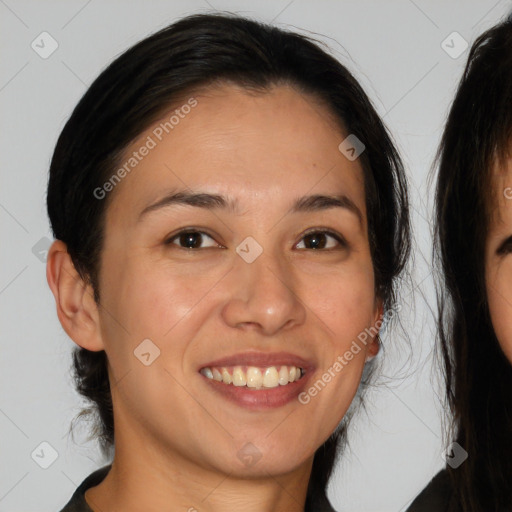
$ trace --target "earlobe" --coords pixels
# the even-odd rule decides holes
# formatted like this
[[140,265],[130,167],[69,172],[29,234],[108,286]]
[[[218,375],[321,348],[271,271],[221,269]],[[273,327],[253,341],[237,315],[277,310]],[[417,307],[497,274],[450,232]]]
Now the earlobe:
[[373,359],[378,353],[380,349],[380,339],[378,333],[372,340],[368,347],[367,353],[366,357],[365,362],[367,362]]
[[104,350],[99,321],[98,307],[94,299],[92,287],[82,279],[76,270],[64,242],[57,240],[52,245],[48,253],[46,273],[49,286],[55,298],[58,318],[62,326],[70,338],[78,345],[92,351]]

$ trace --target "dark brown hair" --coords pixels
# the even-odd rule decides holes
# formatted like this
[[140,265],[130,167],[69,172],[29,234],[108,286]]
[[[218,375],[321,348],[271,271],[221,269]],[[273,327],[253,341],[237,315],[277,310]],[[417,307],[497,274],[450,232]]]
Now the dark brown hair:
[[455,469],[447,466],[453,486],[451,511],[478,512],[501,512],[512,509],[512,366],[501,349],[492,326],[487,299],[485,279],[485,247],[495,203],[493,172],[495,163],[504,161],[512,142],[512,23],[510,19],[482,34],[472,46],[465,70],[448,117],[438,155],[439,166],[436,195],[436,260],[442,272],[439,296],[439,322],[440,346],[444,361],[447,397],[453,416],[454,439],[468,452],[468,459]]

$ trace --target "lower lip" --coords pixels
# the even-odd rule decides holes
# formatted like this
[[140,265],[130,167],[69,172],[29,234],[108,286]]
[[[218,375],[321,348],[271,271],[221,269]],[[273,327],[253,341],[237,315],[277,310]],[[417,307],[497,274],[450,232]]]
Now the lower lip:
[[209,379],[201,374],[200,375],[212,388],[216,392],[220,394],[227,399],[245,408],[257,411],[272,409],[286,405],[295,399],[298,401],[298,396],[306,386],[310,373],[308,372],[297,381],[272,388],[261,388],[257,390],[252,389],[245,386],[236,386]]

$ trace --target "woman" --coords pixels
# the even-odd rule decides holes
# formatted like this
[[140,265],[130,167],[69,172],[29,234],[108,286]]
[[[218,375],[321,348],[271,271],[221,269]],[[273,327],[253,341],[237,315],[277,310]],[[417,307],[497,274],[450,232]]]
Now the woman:
[[113,463],[88,476],[62,511],[141,510],[239,510],[333,511],[325,493],[338,446],[344,438],[347,413],[368,362],[379,350],[378,331],[383,315],[392,311],[397,283],[410,248],[406,186],[402,164],[385,129],[367,97],[349,71],[307,38],[243,18],[220,15],[195,15],[183,19],[140,42],[116,59],[95,81],[78,104],[58,140],[50,168],[48,211],[56,240],[49,251],[47,275],[62,326],[79,347],[74,355],[77,388],[97,409],[99,437],[105,449],[116,445]]
[[512,17],[480,36],[472,47],[466,68],[449,115],[439,152],[439,168],[436,197],[437,250],[446,294],[441,297],[439,311],[440,342],[445,365],[447,397],[453,414],[454,442],[448,451],[446,469],[437,475],[410,508],[411,512],[430,511],[499,512],[512,511],[512,237]]

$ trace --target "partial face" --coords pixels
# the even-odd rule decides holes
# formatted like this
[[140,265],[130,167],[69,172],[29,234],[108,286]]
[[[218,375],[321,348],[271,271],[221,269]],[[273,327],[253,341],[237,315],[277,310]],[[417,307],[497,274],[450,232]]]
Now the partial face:
[[316,449],[329,437],[345,414],[357,390],[366,357],[377,352],[377,344],[364,332],[378,321],[381,311],[374,292],[374,276],[369,246],[362,170],[357,160],[349,161],[337,148],[346,135],[329,118],[325,108],[288,87],[277,87],[271,93],[252,95],[231,85],[195,95],[164,130],[161,123],[169,121],[172,111],[143,134],[127,152],[122,165],[137,151],[137,161],[115,189],[106,217],[105,243],[100,270],[101,336],[110,363],[117,439],[142,439],[158,453],[212,470],[249,475],[281,474],[310,463]]
[[491,318],[496,335],[503,350],[508,359],[512,364],[512,157],[504,169],[496,167],[494,188],[497,200],[494,218],[491,223],[489,236],[486,247],[486,284]]

